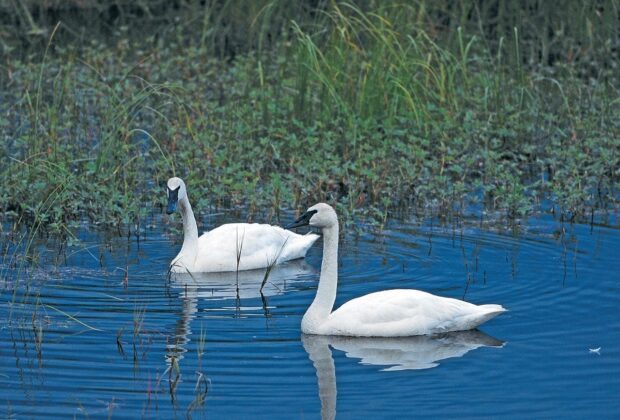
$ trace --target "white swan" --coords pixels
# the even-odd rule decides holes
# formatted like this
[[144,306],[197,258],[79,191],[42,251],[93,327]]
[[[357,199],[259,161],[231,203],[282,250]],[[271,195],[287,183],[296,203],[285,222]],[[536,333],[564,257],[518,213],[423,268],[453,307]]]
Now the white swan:
[[377,337],[397,337],[434,334],[472,329],[506,310],[500,305],[491,304],[479,306],[456,299],[440,297],[421,291],[410,289],[399,289],[376,292],[348,301],[332,313],[337,288],[338,224],[337,216],[333,208],[324,203],[319,203],[309,209],[294,222],[285,227],[290,228],[307,225],[322,228],[324,245],[320,279],[315,299],[304,315],[301,326],[302,332],[308,334]]
[[168,206],[167,213],[172,214],[178,206],[183,220],[184,236],[183,244],[180,253],[171,261],[170,270],[176,273],[220,272],[264,268],[273,264],[304,257],[306,252],[319,237],[314,234],[299,235],[276,226],[264,224],[235,223],[223,225],[206,233],[199,237],[195,218],[187,194],[187,190],[184,181],[176,176],[168,180],[167,185]]

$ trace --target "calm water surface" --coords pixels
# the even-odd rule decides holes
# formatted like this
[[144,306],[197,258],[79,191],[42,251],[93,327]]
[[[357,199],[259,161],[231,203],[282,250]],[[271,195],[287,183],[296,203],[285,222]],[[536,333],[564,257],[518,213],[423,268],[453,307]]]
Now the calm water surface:
[[[520,232],[488,227],[438,227],[427,224],[393,222],[379,234],[346,235],[340,247],[340,275],[337,306],[356,296],[388,288],[415,288],[476,303],[500,303],[511,311],[485,324],[480,331],[438,336],[386,340],[301,336],[300,319],[315,295],[323,246],[320,240],[305,259],[275,269],[260,295],[264,271],[166,278],[166,266],[180,248],[179,219],[160,218],[142,241],[113,238],[84,229],[80,233],[81,245],[60,250],[52,245],[37,250],[43,257],[37,268],[17,274],[8,255],[1,266],[0,339],[0,417],[113,418],[316,418],[507,417],[616,418],[620,415],[620,259],[620,234],[615,220],[605,226],[566,225],[545,217],[529,220]],[[206,229],[226,221],[220,216],[206,219]]]

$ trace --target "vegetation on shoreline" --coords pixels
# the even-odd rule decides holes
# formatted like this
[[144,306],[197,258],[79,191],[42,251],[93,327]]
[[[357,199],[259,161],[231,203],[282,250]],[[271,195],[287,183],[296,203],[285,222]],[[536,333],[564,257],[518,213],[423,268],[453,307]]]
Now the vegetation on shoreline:
[[[162,205],[164,181],[173,174],[186,178],[196,208],[245,206],[251,215],[330,200],[347,219],[361,213],[380,223],[395,209],[405,208],[442,214],[463,214],[472,203],[516,219],[538,209],[544,199],[570,219],[617,206],[620,181],[620,44],[618,3],[608,0],[593,6],[571,1],[562,8],[535,1],[515,3],[499,0],[482,10],[475,1],[402,3],[363,1],[352,3],[321,2],[314,8],[304,3],[290,11],[284,1],[256,2],[245,8],[231,0],[203,6],[188,1],[164,24],[133,18],[143,36],[119,17],[106,40],[82,38],[79,44],[71,24],[59,23],[26,50],[15,47],[0,62],[0,172],[5,186],[0,193],[0,211],[14,214],[19,221],[53,230],[65,230],[70,221],[86,219],[106,225],[138,223],[153,206]],[[4,50],[25,43],[18,30],[2,43]]]

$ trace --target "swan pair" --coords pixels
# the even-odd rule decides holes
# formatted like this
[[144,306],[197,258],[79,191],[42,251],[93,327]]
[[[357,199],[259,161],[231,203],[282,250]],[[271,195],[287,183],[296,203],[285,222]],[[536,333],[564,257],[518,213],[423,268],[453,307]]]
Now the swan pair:
[[[320,228],[323,234],[324,246],[319,284],[315,298],[303,317],[301,327],[302,333],[309,334],[368,337],[399,337],[425,335],[473,329],[504,311],[503,306],[494,304],[476,305],[456,299],[441,297],[413,289],[397,289],[372,293],[349,301],[332,312],[336,296],[338,275],[337,270],[339,227],[336,213],[332,207],[324,203],[318,203],[285,228],[290,229],[307,225]],[[299,235],[276,226],[260,224],[235,223],[223,225],[198,237],[196,222],[188,199],[185,184],[180,178],[171,178],[167,183],[168,204],[167,213],[171,214],[179,206],[183,220],[184,242],[180,252],[171,263],[171,272],[211,272],[255,269],[286,261],[303,257],[319,236],[313,234]]]

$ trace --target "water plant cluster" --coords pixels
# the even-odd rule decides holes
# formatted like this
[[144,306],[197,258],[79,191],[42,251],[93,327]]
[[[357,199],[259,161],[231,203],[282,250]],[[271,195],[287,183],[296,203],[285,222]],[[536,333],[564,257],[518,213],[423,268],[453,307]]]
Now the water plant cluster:
[[62,231],[73,221],[87,220],[105,225],[138,225],[147,213],[164,205],[164,181],[172,175],[184,177],[198,212],[213,207],[248,209],[249,218],[258,211],[275,215],[280,208],[300,208],[321,200],[335,204],[346,219],[360,215],[381,223],[393,211],[404,208],[437,214],[462,214],[473,206],[516,218],[538,210],[543,201],[570,218],[617,207],[620,176],[620,64],[619,6],[616,0],[593,2],[490,1],[423,1],[291,2],[262,0],[248,3],[242,1],[180,2],[174,8],[155,2],[150,10],[140,3],[107,2],[85,2],[62,14],[24,5],[16,15],[0,14],[8,29],[0,33],[0,177],[0,210],[21,223]]

